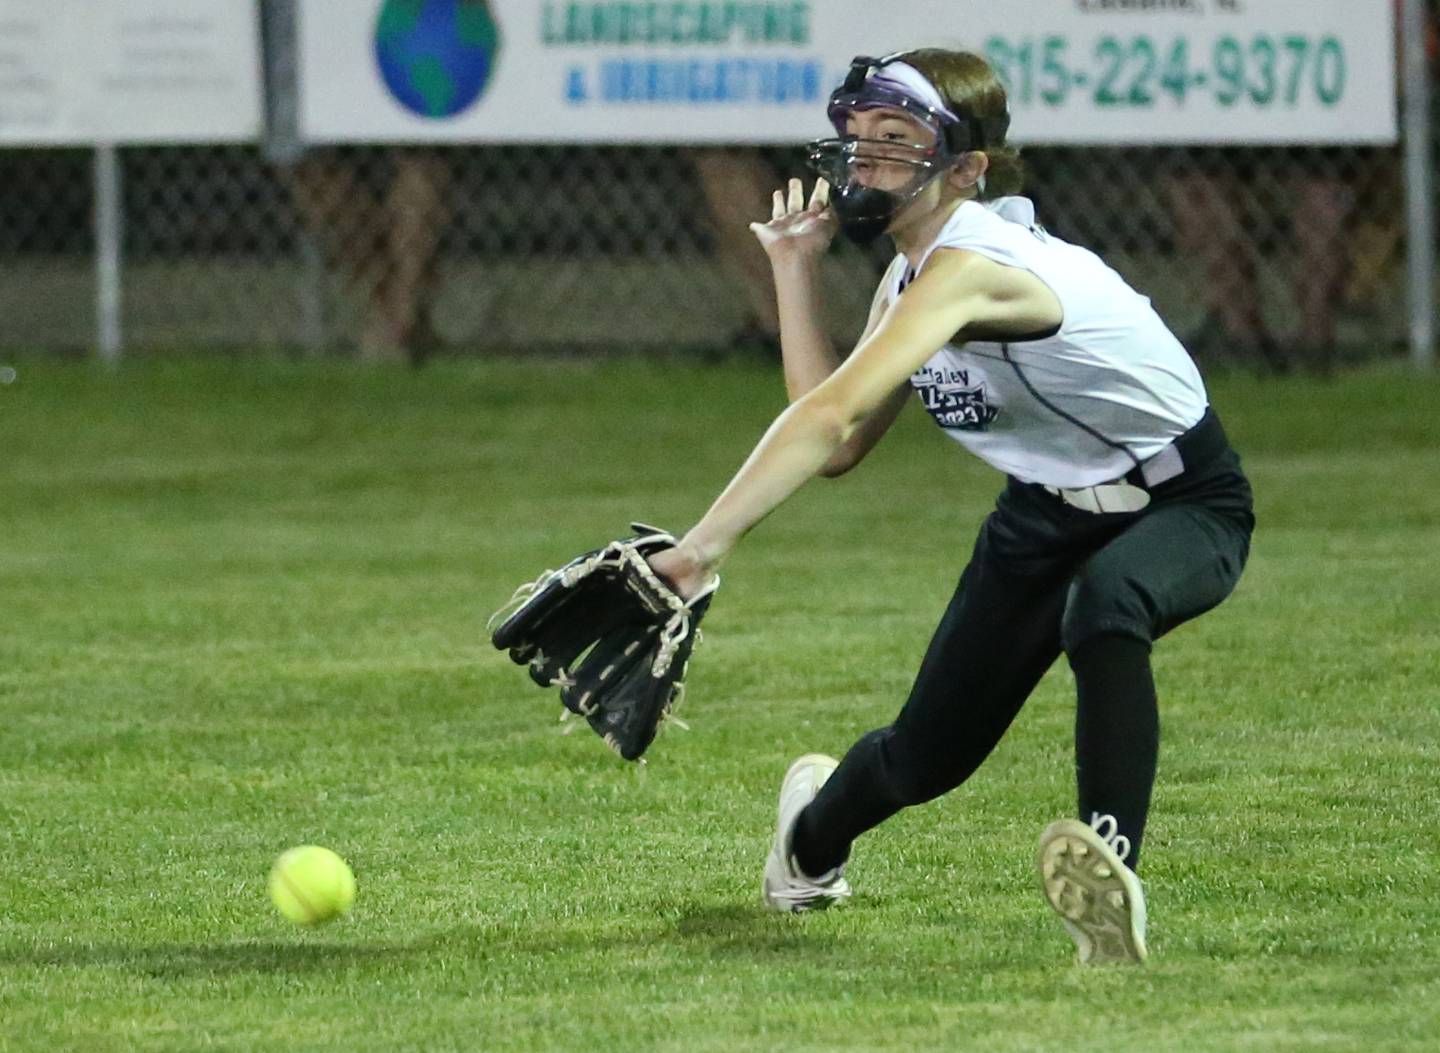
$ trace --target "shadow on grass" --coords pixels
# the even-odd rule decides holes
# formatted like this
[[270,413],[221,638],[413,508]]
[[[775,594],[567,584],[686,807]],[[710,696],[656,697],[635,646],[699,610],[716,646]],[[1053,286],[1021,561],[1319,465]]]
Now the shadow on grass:
[[665,947],[687,957],[711,958],[731,955],[758,959],[781,955],[798,960],[813,956],[819,959],[832,954],[839,945],[850,945],[843,935],[806,923],[812,919],[779,916],[754,906],[727,904],[684,904],[677,913],[638,917],[618,930],[611,924],[591,928],[582,921],[545,929],[505,924],[464,927],[439,932],[411,948],[417,953],[470,958],[503,958],[508,955],[569,955],[595,953],[635,958]]
[[405,958],[424,951],[424,943],[357,944],[337,942],[295,942],[269,941],[205,944],[158,943],[151,945],[127,943],[95,943],[0,949],[0,972],[14,968],[114,968],[159,978],[251,972],[294,973],[369,965],[388,960]]
[[677,915],[663,916],[622,932],[589,929],[585,926],[549,930],[507,925],[461,926],[427,933],[410,940],[360,943],[337,939],[298,938],[294,942],[279,940],[221,943],[130,943],[114,942],[0,946],[0,970],[88,968],[115,969],[159,979],[248,973],[297,974],[449,959],[494,960],[513,954],[619,953],[668,946],[687,956],[743,956],[751,959],[782,955],[797,961],[825,958],[851,942],[817,918],[784,916],[732,903],[686,904]]
[[804,955],[828,953],[839,940],[833,932],[816,932],[805,917],[782,916],[753,906],[728,903],[722,904],[687,906],[681,913],[673,928],[661,934],[660,939],[691,951],[720,954],[732,953],[750,956],[768,954]]

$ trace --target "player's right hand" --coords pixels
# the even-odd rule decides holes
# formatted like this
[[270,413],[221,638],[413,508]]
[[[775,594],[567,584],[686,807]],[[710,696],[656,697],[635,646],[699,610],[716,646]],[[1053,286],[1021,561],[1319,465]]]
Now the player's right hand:
[[807,204],[805,200],[803,183],[797,178],[789,181],[787,190],[776,190],[773,196],[772,219],[765,223],[753,223],[749,226],[773,261],[787,256],[818,257],[827,250],[838,228],[838,221],[829,206],[830,185],[823,179],[818,180]]
[[680,544],[654,553],[647,557],[650,567],[676,591],[685,600],[691,600],[714,576],[714,567],[705,564],[682,540]]

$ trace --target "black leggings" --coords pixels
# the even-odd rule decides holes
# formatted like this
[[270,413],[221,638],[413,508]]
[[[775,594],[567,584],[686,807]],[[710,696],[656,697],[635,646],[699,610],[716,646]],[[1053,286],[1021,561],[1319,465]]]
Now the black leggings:
[[974,552],[929,646],[907,701],[893,724],[862,736],[799,820],[793,845],[803,870],[818,875],[846,859],[852,840],[902,808],[931,800],[963,783],[993,750],[1035,686],[1063,650],[1071,658],[1080,698],[1076,736],[1082,819],[1094,812],[1114,815],[1137,860],[1158,748],[1158,722],[1149,665],[1149,643],[1221,602],[1234,588],[1245,562],[1254,523],[1250,489],[1235,454],[1227,449],[1201,472],[1190,472],[1152,490],[1152,503],[1139,513],[1094,514],[1070,507],[1042,487],[1010,481],[979,533]]

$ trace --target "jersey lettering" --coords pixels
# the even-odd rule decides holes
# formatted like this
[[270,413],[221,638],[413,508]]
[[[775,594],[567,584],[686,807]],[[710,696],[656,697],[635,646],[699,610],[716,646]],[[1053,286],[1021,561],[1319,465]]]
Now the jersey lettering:
[[951,366],[936,366],[926,365],[911,376],[911,384],[917,392],[925,409],[942,428],[969,431],[984,431],[999,416],[999,408],[991,403],[984,378],[972,378],[970,370]]

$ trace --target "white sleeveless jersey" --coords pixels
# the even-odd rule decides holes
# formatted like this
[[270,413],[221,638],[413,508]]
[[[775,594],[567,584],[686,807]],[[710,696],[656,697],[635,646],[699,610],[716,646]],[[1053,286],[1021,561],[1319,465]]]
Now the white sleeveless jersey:
[[1209,399],[1192,359],[1150,305],[1094,253],[1054,237],[1036,225],[1033,203],[1019,196],[984,203],[966,201],[956,210],[929,251],[914,264],[898,254],[881,283],[887,304],[894,301],[937,249],[964,249],[1033,273],[1055,293],[1063,309],[1063,322],[1054,334],[1004,342],[977,340],[943,346],[910,380],[926,409],[952,438],[999,470],[1022,481],[1066,488],[1088,487],[1118,479],[1201,420]]

